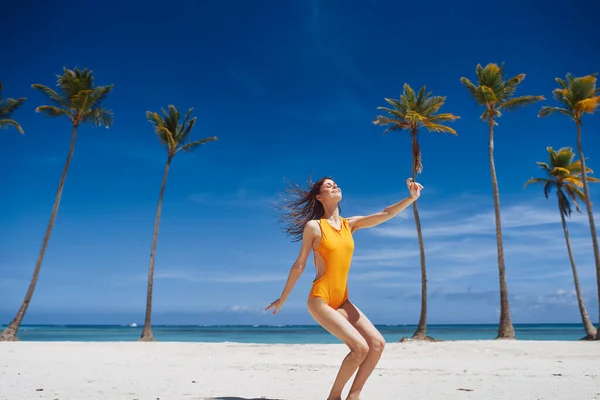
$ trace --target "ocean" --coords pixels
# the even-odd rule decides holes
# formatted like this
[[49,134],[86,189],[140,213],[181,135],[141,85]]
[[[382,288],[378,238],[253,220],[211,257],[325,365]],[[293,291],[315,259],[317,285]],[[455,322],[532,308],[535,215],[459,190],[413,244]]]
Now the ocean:
[[[243,326],[163,326],[157,325],[152,328],[154,336],[158,341],[197,342],[223,342],[281,344],[316,344],[339,343],[341,342],[318,325],[272,326],[261,325]],[[79,342],[96,341],[135,341],[141,336],[142,326],[92,325],[22,325],[18,334],[20,341],[75,341]],[[514,324],[517,340],[558,340],[575,341],[581,339],[585,334],[581,324]],[[441,340],[491,340],[496,337],[497,324],[473,324],[471,325],[428,325],[428,335]],[[410,337],[416,329],[416,325],[376,325],[388,343],[397,342],[403,337]]]

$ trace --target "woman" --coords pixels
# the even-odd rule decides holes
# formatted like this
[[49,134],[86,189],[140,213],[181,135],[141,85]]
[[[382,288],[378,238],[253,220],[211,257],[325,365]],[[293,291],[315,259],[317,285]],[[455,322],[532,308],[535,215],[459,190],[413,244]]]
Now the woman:
[[296,186],[292,190],[293,197],[283,208],[289,210],[284,219],[289,223],[285,230],[298,241],[302,241],[300,252],[290,271],[288,278],[280,298],[271,303],[266,309],[274,308],[273,315],[282,307],[296,282],[304,270],[310,251],[313,251],[317,274],[308,297],[307,304],[309,313],[322,327],[345,343],[351,351],[343,361],[330,392],[328,400],[340,400],[345,385],[358,368],[357,373],[348,395],[347,400],[357,400],[364,385],[380,359],[385,343],[383,337],[364,314],[348,299],[347,278],[354,248],[353,234],[356,230],[376,226],[395,216],[418,198],[423,187],[410,178],[406,181],[410,193],[409,197],[386,208],[381,212],[366,216],[340,217],[339,204],[342,198],[342,191],[331,178],[325,177],[317,181],[308,192]]

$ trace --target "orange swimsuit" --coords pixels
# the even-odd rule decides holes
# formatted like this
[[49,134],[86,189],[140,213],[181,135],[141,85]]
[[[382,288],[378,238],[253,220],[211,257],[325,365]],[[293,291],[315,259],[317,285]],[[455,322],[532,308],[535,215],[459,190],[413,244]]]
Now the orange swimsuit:
[[319,223],[321,227],[321,240],[318,247],[314,252],[315,258],[315,267],[317,262],[316,258],[318,253],[324,262],[325,268],[323,275],[314,281],[309,296],[322,298],[328,305],[337,310],[348,299],[347,280],[354,248],[354,243],[350,227],[348,221],[344,218],[340,218],[341,222],[341,230],[336,230],[326,219],[320,219]]

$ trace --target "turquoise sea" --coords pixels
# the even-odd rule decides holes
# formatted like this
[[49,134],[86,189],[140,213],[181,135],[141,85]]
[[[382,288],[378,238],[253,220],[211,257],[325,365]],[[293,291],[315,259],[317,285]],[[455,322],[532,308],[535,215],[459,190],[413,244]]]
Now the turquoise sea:
[[[319,326],[311,325],[279,326],[254,325],[243,326],[159,326],[153,326],[153,334],[158,341],[197,342],[224,342],[286,344],[329,343],[339,343],[341,342]],[[21,341],[135,341],[140,337],[142,327],[107,325],[22,325],[18,335]],[[516,337],[520,340],[560,340],[575,341],[581,339],[585,333],[580,324],[515,324]],[[428,334],[436,339],[447,340],[490,340],[496,337],[497,325],[472,324],[474,325],[428,325]],[[417,327],[413,325],[376,325],[388,342],[396,342],[403,337],[411,336]]]

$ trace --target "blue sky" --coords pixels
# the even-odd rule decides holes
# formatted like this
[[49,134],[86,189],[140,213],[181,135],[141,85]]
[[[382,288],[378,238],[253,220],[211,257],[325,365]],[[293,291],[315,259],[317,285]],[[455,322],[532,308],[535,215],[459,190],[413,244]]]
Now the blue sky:
[[[184,109],[192,106],[198,118],[193,137],[219,136],[219,141],[175,158],[167,184],[157,252],[154,309],[154,323],[313,323],[304,306],[314,272],[311,262],[278,316],[260,311],[279,295],[300,246],[282,234],[273,207],[288,178],[303,183],[308,176],[332,175],[344,191],[343,216],[375,212],[408,195],[404,180],[410,175],[410,139],[406,133],[382,135],[383,129],[371,124],[386,96],[397,98],[405,81],[417,90],[423,83],[436,95],[448,96],[443,111],[461,116],[453,125],[459,136],[421,132],[424,170],[418,180],[424,185],[420,205],[430,283],[429,323],[497,323],[499,299],[493,212],[487,150],[487,126],[478,118],[482,112],[459,82],[462,75],[474,80],[476,63],[505,62],[507,75],[528,74],[517,94],[545,95],[546,102],[503,115],[496,129],[496,164],[500,187],[508,283],[514,322],[579,322],[571,274],[554,195],[547,201],[538,187],[522,188],[526,180],[540,173],[535,162],[547,160],[546,147],[577,146],[575,125],[564,117],[536,118],[541,104],[553,105],[554,78],[600,72],[600,59],[592,17],[600,10],[592,2],[578,1],[567,9],[540,1],[506,1],[499,8],[493,3],[470,2],[312,1],[301,2],[189,1],[105,2],[89,11],[84,3],[55,5],[21,3],[2,15],[3,53],[10,55],[0,66],[4,97],[28,97],[25,106],[15,114],[26,132],[3,131],[1,152],[3,199],[0,216],[4,234],[0,242],[0,323],[8,323],[20,305],[36,261],[69,144],[71,128],[66,120],[51,120],[33,111],[46,100],[30,87],[34,82],[53,86],[63,66],[94,69],[97,84],[115,83],[114,91],[104,105],[115,112],[112,128],[81,127],[58,215],[37,288],[24,323],[126,323],[143,321],[147,271],[156,206],[166,155],[144,114],[174,104]],[[417,323],[420,287],[419,256],[411,209],[384,225],[357,233],[355,256],[350,277],[350,298],[377,323]],[[587,307],[595,322],[598,315],[592,247],[585,213],[569,222]],[[586,116],[583,132],[589,167],[600,170],[600,115]],[[572,19],[564,15],[584,7],[589,11]],[[600,190],[592,186],[592,201],[600,202]]]

